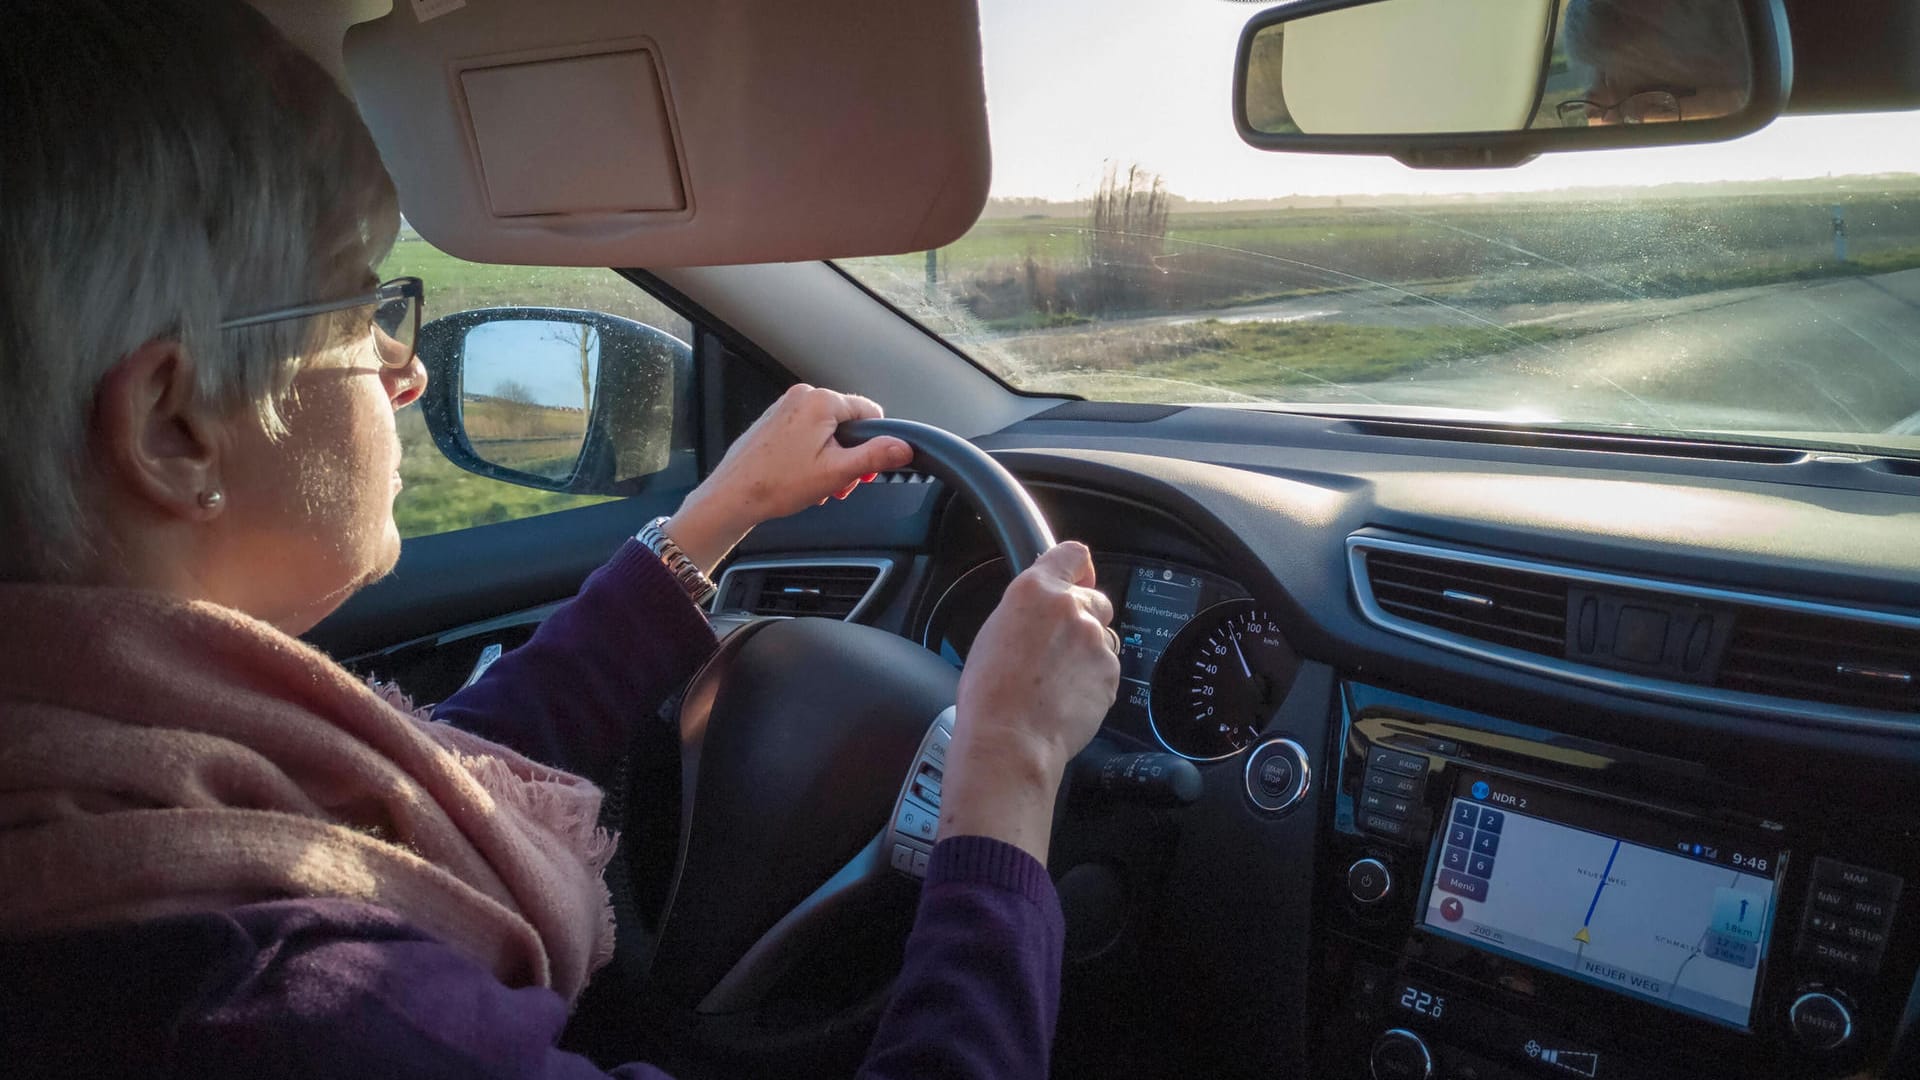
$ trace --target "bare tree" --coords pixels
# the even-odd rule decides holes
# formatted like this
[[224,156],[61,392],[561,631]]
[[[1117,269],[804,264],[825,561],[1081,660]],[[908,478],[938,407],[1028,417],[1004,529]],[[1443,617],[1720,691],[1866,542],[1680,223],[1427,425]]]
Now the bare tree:
[[597,352],[599,344],[597,327],[584,323],[554,324],[554,329],[547,334],[547,339],[568,346],[576,351],[578,363],[578,373],[582,394],[582,412],[591,412],[593,383],[592,359]]
[[1099,310],[1139,306],[1148,299],[1153,276],[1159,273],[1158,260],[1164,255],[1172,198],[1162,177],[1138,164],[1129,165],[1123,175],[1117,162],[1109,162],[1090,209],[1087,252],[1092,281],[1092,307]]

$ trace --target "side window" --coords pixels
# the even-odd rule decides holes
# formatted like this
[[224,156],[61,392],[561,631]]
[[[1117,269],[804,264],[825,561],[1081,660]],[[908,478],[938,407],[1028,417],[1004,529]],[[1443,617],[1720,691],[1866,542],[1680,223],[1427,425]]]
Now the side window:
[[[418,276],[425,282],[425,318],[430,320],[477,308],[530,306],[581,309],[624,317],[653,327],[691,345],[694,329],[689,321],[614,271],[600,268],[526,267],[471,263],[439,251],[410,230],[404,230],[379,272],[381,277]],[[403,450],[401,473],[404,487],[393,510],[402,537],[422,536],[554,512],[602,501],[600,497],[542,491],[480,476],[458,468],[441,455],[428,432],[420,408],[403,409],[396,417]]]

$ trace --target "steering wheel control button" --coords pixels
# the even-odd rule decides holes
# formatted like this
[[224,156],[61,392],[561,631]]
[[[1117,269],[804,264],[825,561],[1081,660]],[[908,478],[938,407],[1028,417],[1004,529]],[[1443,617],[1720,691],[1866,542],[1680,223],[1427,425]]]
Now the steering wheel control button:
[[1838,1049],[1850,1041],[1853,1035],[1853,1021],[1850,1009],[1834,995],[1819,991],[1802,993],[1791,1005],[1788,1012],[1790,1029],[1794,1038],[1803,1048],[1817,1052],[1830,1052]]
[[1304,799],[1311,787],[1310,764],[1305,749],[1292,739],[1276,738],[1260,743],[1249,756],[1243,775],[1246,793],[1255,806],[1264,811],[1277,814],[1289,810]]
[[945,750],[951,739],[954,708],[950,706],[938,716],[923,737],[911,769],[897,798],[891,825],[889,862],[893,869],[909,876],[924,879],[932,848],[938,836],[941,787],[944,777]]
[[896,831],[910,838],[930,844],[936,839],[938,826],[938,813],[910,798],[903,801],[895,821]]
[[1430,1080],[1434,1075],[1434,1063],[1432,1053],[1422,1038],[1408,1030],[1395,1028],[1385,1032],[1374,1042],[1369,1059],[1372,1080]]
[[917,849],[906,844],[896,843],[892,846],[890,863],[893,869],[906,873],[911,873],[914,860]]
[[1369,857],[1358,860],[1350,866],[1347,877],[1349,895],[1358,903],[1365,905],[1375,904],[1388,897],[1392,890],[1392,876],[1387,866],[1379,859]]

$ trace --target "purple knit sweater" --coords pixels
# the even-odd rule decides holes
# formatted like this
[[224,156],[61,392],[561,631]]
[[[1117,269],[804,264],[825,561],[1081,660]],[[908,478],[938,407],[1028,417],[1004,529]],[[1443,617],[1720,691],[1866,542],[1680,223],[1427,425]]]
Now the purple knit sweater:
[[[499,1077],[576,1078],[606,1075],[585,1058],[556,1049],[568,1008],[551,990],[507,988],[476,962],[377,906],[340,900],[302,898],[0,944],[0,1071],[10,1077],[57,1076],[243,1078]],[[1015,847],[981,837],[954,837],[936,846],[898,982],[860,1075],[873,1080],[933,1076],[960,1079],[1045,1076],[1055,1021],[1063,931],[1059,902],[1043,866]],[[645,721],[715,647],[711,630],[650,551],[630,540],[527,644],[502,658],[481,680],[443,703],[435,715],[549,763],[601,781],[627,745],[628,724]],[[657,1078],[661,1072],[638,1062],[617,1068],[612,1076]]]

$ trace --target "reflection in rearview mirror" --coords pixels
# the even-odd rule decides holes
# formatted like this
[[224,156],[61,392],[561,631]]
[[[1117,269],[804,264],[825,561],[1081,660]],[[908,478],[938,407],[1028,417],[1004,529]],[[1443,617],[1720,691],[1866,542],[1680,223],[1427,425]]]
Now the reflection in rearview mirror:
[[467,437],[476,455],[496,465],[549,480],[564,480],[572,474],[586,442],[600,360],[600,332],[595,326],[579,323],[529,319],[483,323],[468,330],[462,351],[465,359],[460,406]]
[[1242,102],[1246,127],[1263,134],[1315,136],[1416,136],[1658,124],[1722,119],[1748,108],[1755,76],[1750,31],[1739,0],[1378,0],[1370,3],[1268,22],[1244,44]]

